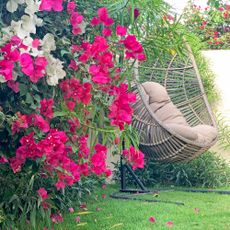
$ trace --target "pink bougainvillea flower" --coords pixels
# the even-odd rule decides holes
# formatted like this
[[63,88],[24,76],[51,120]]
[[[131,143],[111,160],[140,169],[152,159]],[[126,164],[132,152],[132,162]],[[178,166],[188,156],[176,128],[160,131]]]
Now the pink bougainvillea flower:
[[4,156],[0,156],[0,164],[3,164],[8,163],[8,159]]
[[99,18],[95,17],[93,17],[91,21],[91,25],[94,26],[100,24],[100,22]]
[[149,216],[149,222],[155,223],[154,222],[156,221],[155,217],[151,216],[150,218]]
[[137,18],[140,14],[140,12],[138,8],[135,8],[134,11],[134,17]]
[[7,82],[7,86],[12,89],[15,93],[18,93],[20,91],[19,86],[19,82],[13,81],[11,80]]
[[222,7],[221,6],[218,10],[222,12],[224,11],[224,8]]
[[71,52],[73,53],[78,52],[81,50],[81,47],[75,44],[72,44],[70,48],[71,48]]
[[37,190],[38,195],[44,200],[48,199],[48,194],[45,188],[39,188],[41,189]]
[[74,11],[76,7],[76,3],[74,1],[70,1],[69,3],[68,1],[67,8],[67,12],[70,14],[72,14]]
[[142,54],[138,54],[137,57],[138,60],[141,61],[141,62],[146,60],[146,58],[145,54],[141,53]]
[[0,75],[2,75],[5,79],[6,81],[11,80],[12,80],[13,76],[13,72],[14,66],[13,62],[6,60],[0,60]]
[[0,51],[2,51],[4,59],[10,61],[15,62],[19,61],[20,55],[20,54],[19,50],[10,43],[5,44],[2,48],[1,46]]
[[105,175],[106,177],[110,177],[112,175],[112,171],[110,169],[106,169],[105,171]]
[[102,189],[106,189],[107,187],[106,183],[105,185],[104,183],[102,186]]
[[108,74],[109,73],[100,72],[92,76],[92,80],[94,83],[101,84],[106,84],[110,82],[111,80]]
[[64,221],[64,220],[61,213],[57,213],[55,214],[51,214],[51,216],[50,217],[52,222],[55,223],[59,223]]
[[31,133],[27,135],[22,137],[20,140],[20,142],[21,146],[17,148],[16,153],[16,158],[19,162],[20,160],[22,165],[23,164],[27,158],[35,159],[39,157],[39,158],[42,157],[43,153],[43,152],[38,149],[38,144],[35,142],[34,137],[34,132],[31,132]]
[[77,128],[81,127],[80,126],[80,123],[78,119],[79,118],[74,117],[73,118],[67,121],[69,125],[69,129],[71,133],[75,133]]
[[52,0],[42,0],[40,5],[39,10],[44,11],[51,11],[52,10],[53,2]]
[[106,171],[107,173],[108,168],[106,166],[106,156],[107,150],[106,146],[104,146],[100,144],[96,144],[95,147],[95,152],[92,156],[90,160],[91,160],[91,171],[97,175],[106,174],[107,177]]
[[22,42],[22,40],[17,36],[15,35],[11,37],[10,40],[11,45],[15,46],[19,46]]
[[118,25],[116,28],[116,34],[120,36],[125,36],[127,32],[127,30],[125,26]]
[[79,223],[81,219],[80,216],[78,216],[75,218],[75,222]]
[[134,170],[138,168],[143,168],[144,166],[144,154],[140,151],[136,150],[132,145],[130,148],[130,149],[123,150],[123,155],[132,166],[132,167]]
[[116,87],[115,89],[116,95],[115,99],[109,108],[110,111],[109,116],[111,125],[113,125],[117,126],[122,130],[124,129],[124,125],[127,124],[131,124],[133,110],[130,105],[131,103],[136,101],[136,97],[134,93],[129,93],[127,92],[128,88],[128,85],[126,84],[121,84],[120,87]]
[[43,117],[37,114],[36,114],[32,117],[34,117],[34,125],[38,127],[41,131],[45,132],[45,133],[49,131],[50,129],[49,123],[45,120],[44,119]]
[[48,63],[45,57],[36,57],[33,61],[33,59],[29,54],[25,53],[21,55],[20,59],[20,63],[22,68],[22,72],[30,78],[31,82],[36,83],[37,83],[39,79],[45,76],[45,70]]
[[145,61],[145,55],[143,53],[143,48],[141,44],[137,40],[135,35],[128,35],[125,39],[120,41],[121,44],[122,42],[127,50],[125,51],[126,57],[124,58],[128,59],[131,58],[138,59],[140,61]]
[[77,12],[73,12],[71,15],[70,20],[71,25],[74,27],[75,27],[82,23],[82,22],[84,18],[84,17]]
[[72,12],[70,18],[70,22],[72,26],[72,33],[75,35],[77,35],[82,33],[82,29],[81,29],[80,25],[83,21],[84,17],[77,12]]
[[59,12],[61,12],[63,9],[63,5],[62,7],[63,1],[64,0],[42,0],[39,8],[40,11],[49,11],[53,10]]
[[88,48],[92,48],[90,50],[92,56],[95,57],[100,53],[103,52],[107,51],[107,50],[109,47],[108,41],[103,37],[101,36],[96,36],[93,43],[91,47]]
[[[92,95],[91,96],[91,91],[92,85],[89,83],[88,82],[81,84],[79,80],[74,78],[73,78],[69,80],[65,80],[60,83],[59,86],[61,89],[64,95],[64,99],[66,100],[68,99],[72,99],[74,103],[75,102],[82,103],[86,105],[87,105],[90,103]],[[71,108],[72,107],[68,108],[71,109]]]
[[128,35],[123,42],[124,42],[124,46],[129,50],[133,51],[135,53],[142,53],[143,51],[143,49],[141,45],[137,40],[135,35]]
[[44,98],[46,99],[41,100],[40,103],[40,114],[44,116],[49,119],[52,119],[54,114],[53,110],[54,100],[52,98],[48,99]]
[[[105,69],[108,67],[109,68],[113,68],[114,66],[113,53],[109,52],[105,52],[96,58],[98,59],[98,60],[102,68]],[[107,72],[104,70],[105,73],[109,73]]]
[[12,133],[13,135],[18,132],[22,129],[25,129],[29,127],[29,119],[27,115],[23,115],[19,112],[17,112],[16,115],[17,115],[17,119],[13,122],[11,127]]
[[42,205],[42,207],[47,210],[48,209],[50,208],[50,204],[48,202],[44,202],[43,200]]
[[88,176],[89,174],[89,166],[87,162],[84,163],[79,165],[79,167],[80,173],[84,175],[84,176]]
[[69,66],[67,66],[71,69],[76,70],[74,71],[78,70],[78,66],[75,60],[71,60]]
[[81,136],[79,139],[79,149],[78,156],[79,158],[88,159],[90,152],[90,150],[87,144],[88,138],[88,136]]
[[72,101],[67,101],[66,104],[69,110],[72,111],[74,110],[76,103]]
[[14,173],[20,172],[21,170],[21,168],[25,161],[24,159],[18,159],[17,157],[13,157],[11,158],[10,159],[10,163],[11,169],[12,169]]
[[81,205],[80,203],[80,208],[83,209],[87,209],[87,207],[86,203],[82,203]]
[[75,212],[74,211],[74,208],[71,207],[67,210],[71,213]]
[[106,194],[102,194],[102,198],[105,199],[106,199],[107,195]]
[[65,184],[63,181],[58,181],[55,185],[55,186],[57,189],[58,190],[62,189],[63,187],[64,189],[66,185]]
[[37,48],[41,45],[41,41],[38,39],[34,39],[32,42],[32,46],[33,48]]
[[117,136],[114,140],[114,144],[116,145],[120,143],[120,138],[118,137]]
[[79,57],[78,60],[79,61],[83,63],[85,63],[89,60],[90,56],[87,52],[82,53]]
[[171,227],[175,224],[171,221],[167,221],[169,222],[166,222],[166,225],[169,227]]
[[97,14],[98,12],[98,17],[101,23],[102,23],[106,26],[111,26],[114,22],[115,21],[111,18],[109,18],[108,11],[109,10],[105,7],[98,9]]
[[108,28],[104,28],[102,32],[103,36],[108,37],[112,35],[112,30]]

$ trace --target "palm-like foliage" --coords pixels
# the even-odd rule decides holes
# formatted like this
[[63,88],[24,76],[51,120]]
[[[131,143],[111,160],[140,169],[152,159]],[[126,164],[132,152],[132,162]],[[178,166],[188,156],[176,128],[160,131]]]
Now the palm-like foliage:
[[[144,1],[140,0],[116,0],[111,4],[109,0],[104,0],[102,4],[106,4],[111,14],[117,19],[116,22],[128,26],[132,33],[138,36],[139,40],[142,40],[147,56],[151,59],[156,58],[162,57],[162,61],[165,54],[183,53],[182,52],[183,35],[186,33],[184,27],[180,24],[179,20],[180,18],[175,17],[174,20],[167,20],[167,16],[171,13],[171,8],[169,4],[162,0],[148,0]],[[140,14],[136,19],[134,11],[135,9],[139,11]]]

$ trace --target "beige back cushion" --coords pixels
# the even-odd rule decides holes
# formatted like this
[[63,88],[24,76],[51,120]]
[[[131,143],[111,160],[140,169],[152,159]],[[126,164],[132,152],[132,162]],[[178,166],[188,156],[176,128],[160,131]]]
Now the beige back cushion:
[[154,102],[160,103],[168,101],[170,101],[170,99],[167,92],[164,87],[157,83],[153,82],[146,82],[142,84],[142,85],[147,95],[148,93],[149,97],[149,104],[156,103]]
[[184,125],[188,125],[183,115],[180,111],[171,101],[165,88],[159,84],[154,82],[146,82],[142,84],[142,85],[145,91],[145,92],[149,97],[149,104],[151,109],[158,119],[165,123],[175,123]]

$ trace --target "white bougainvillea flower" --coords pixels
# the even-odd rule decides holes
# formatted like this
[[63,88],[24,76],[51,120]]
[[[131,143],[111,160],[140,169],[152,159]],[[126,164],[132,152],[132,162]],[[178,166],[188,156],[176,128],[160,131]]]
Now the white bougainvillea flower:
[[49,53],[52,51],[56,50],[55,39],[54,40],[54,35],[50,33],[47,33],[44,37],[41,44],[42,46],[42,48],[44,52]]
[[42,24],[42,19],[39,18],[35,15],[23,15],[20,20],[16,22],[17,21],[12,21],[11,24],[10,29],[13,33],[14,34],[18,36],[19,38],[23,39],[31,34],[31,33],[36,34],[36,26],[41,26]]
[[22,4],[26,1],[24,0],[9,0],[6,5],[6,9],[10,12],[12,13],[16,11],[18,7],[18,4]]
[[83,21],[82,22],[82,23],[77,26],[81,29],[81,33],[78,34],[84,34],[85,33],[85,29],[87,25],[87,23]]
[[43,56],[44,52],[43,54],[43,50],[39,50],[38,48],[34,47],[33,48],[33,43],[34,39],[29,36],[27,38],[26,36],[23,40],[23,44],[27,46],[29,48],[26,50],[20,50],[24,52],[24,53],[28,53],[32,56],[35,57],[39,56]]
[[13,34],[18,36],[18,37],[22,39],[26,37],[27,35],[28,37],[28,32],[22,29],[22,21],[20,20],[16,22],[17,21],[12,20],[11,24],[10,29],[13,33]]
[[8,81],[7,80],[6,81],[4,76],[0,74],[0,83],[4,83]]
[[34,16],[28,15],[24,15],[21,17],[22,25],[22,29],[26,31],[26,33],[27,31],[29,35],[31,33],[35,34],[36,32],[36,26],[35,21],[33,17]]
[[54,86],[57,85],[59,80],[64,78],[66,76],[66,72],[63,70],[63,66],[61,61],[59,59],[55,59],[52,55],[50,55],[46,56],[46,57],[48,61],[48,64],[46,68],[47,80],[48,85]]
[[39,19],[35,13],[33,16],[33,20],[36,26],[41,27],[43,25],[43,21],[40,17]]
[[39,7],[41,3],[40,1],[36,0],[25,0],[25,1],[27,5],[27,7],[25,9],[25,13],[30,14],[28,15],[33,15],[37,12],[39,11]]

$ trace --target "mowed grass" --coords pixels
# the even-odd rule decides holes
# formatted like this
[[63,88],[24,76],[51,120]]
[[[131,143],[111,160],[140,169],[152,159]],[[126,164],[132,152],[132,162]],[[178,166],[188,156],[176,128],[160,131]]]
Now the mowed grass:
[[[55,229],[68,230],[76,229],[87,230],[104,230],[115,229],[132,230],[173,229],[188,230],[193,229],[216,230],[230,230],[230,195],[222,195],[214,193],[193,193],[177,191],[170,191],[160,192],[157,198],[153,194],[145,195],[135,195],[136,198],[143,199],[143,201],[125,200],[119,200],[110,198],[110,194],[116,191],[116,187],[111,186],[104,190],[98,190],[96,194],[92,195],[88,200],[87,205],[87,210],[81,210],[77,207],[75,207],[76,212],[64,215],[65,221],[61,224],[55,226]],[[154,203],[144,202],[145,199],[155,199],[178,202],[184,202],[184,206],[164,203]],[[153,223],[148,220],[151,215],[157,220]],[[174,225],[170,227],[166,225],[167,221],[172,221]],[[81,222],[77,223],[74,221],[77,216],[80,216]],[[107,194],[106,198],[102,199],[102,194]]]

